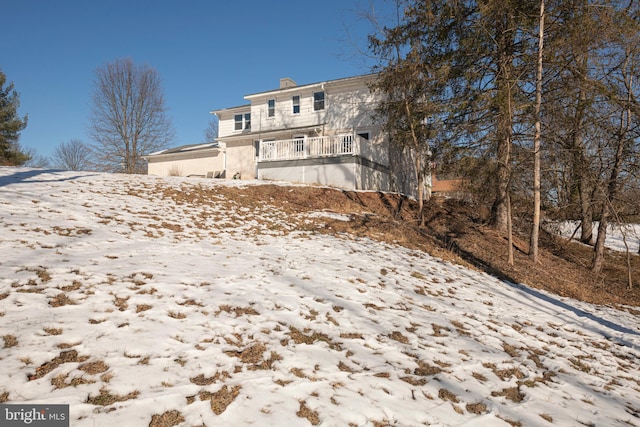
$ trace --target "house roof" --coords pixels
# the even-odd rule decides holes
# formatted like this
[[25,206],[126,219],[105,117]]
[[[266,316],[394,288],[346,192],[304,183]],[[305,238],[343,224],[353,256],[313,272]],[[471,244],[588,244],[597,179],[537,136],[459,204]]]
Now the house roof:
[[229,111],[236,110],[248,110],[251,108],[251,104],[244,104],[239,106],[229,107],[225,108],[211,111],[210,114],[216,114]]
[[185,145],[173,148],[167,149],[152,153],[148,154],[145,158],[169,154],[176,154],[180,153],[200,151],[204,150],[219,149],[219,145],[217,141],[201,144],[195,144]]
[[250,100],[253,98],[264,96],[268,94],[273,93],[294,92],[302,90],[313,87],[321,87],[324,85],[328,85],[338,83],[346,83],[359,80],[366,79],[370,79],[376,76],[376,74],[367,74],[361,75],[348,77],[301,85],[290,86],[290,85],[283,87],[266,91],[246,95],[244,98]]

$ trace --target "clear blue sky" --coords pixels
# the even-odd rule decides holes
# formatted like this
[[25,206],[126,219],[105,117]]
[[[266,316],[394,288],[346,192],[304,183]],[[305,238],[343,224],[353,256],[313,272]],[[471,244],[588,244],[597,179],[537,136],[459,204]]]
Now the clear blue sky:
[[212,117],[209,111],[245,104],[244,95],[278,88],[280,77],[292,77],[298,85],[368,73],[373,63],[357,50],[366,48],[366,37],[374,28],[363,16],[375,2],[377,9],[389,2],[364,0],[280,1],[153,0],[2,0],[2,24],[0,28],[0,67],[19,93],[21,102],[20,115],[28,114],[29,122],[20,139],[20,145],[34,149],[40,156],[49,157],[59,143],[75,139],[91,142],[88,134],[89,116],[95,69],[118,58],[129,57],[137,64],[148,64],[157,70],[162,79],[166,104],[176,132],[174,146],[203,142],[205,130]]

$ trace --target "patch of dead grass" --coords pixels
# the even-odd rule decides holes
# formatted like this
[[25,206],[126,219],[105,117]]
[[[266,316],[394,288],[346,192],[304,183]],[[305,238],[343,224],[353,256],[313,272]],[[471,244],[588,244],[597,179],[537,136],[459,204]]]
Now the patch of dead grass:
[[502,369],[498,369],[496,365],[491,363],[483,363],[483,367],[487,368],[492,370],[495,375],[503,381],[508,381],[513,375],[518,379],[523,379],[526,375],[516,367],[511,367]]
[[264,354],[266,350],[266,346],[262,343],[256,343],[238,351],[224,351],[229,356],[239,358],[242,363],[250,365],[248,369],[253,371],[256,370],[268,370],[272,369],[273,365],[276,361],[282,360],[282,357],[275,352],[271,351],[269,359],[264,359]]
[[82,285],[80,281],[76,280],[73,280],[72,284],[63,286],[60,289],[63,291],[67,292],[74,291],[80,289],[81,285]]
[[401,380],[405,382],[414,386],[423,386],[428,382],[427,379],[423,378],[416,378],[412,376],[405,376],[398,378]]
[[472,376],[477,380],[480,382],[485,382],[488,380],[487,377],[482,374],[476,372],[472,372]]
[[134,391],[129,393],[125,395],[121,395],[112,393],[106,388],[102,388],[99,395],[95,396],[89,396],[86,401],[87,403],[99,406],[107,406],[111,405],[115,403],[129,400],[136,399],[140,393],[139,391]]
[[200,386],[210,385],[214,383],[222,380],[223,381],[231,377],[227,371],[218,371],[212,377],[207,377],[203,374],[199,374],[198,376],[190,378],[190,382]]
[[503,342],[503,350],[510,356],[514,358],[518,358],[520,355],[518,348],[512,345],[505,342]]
[[196,301],[197,300],[192,299],[188,299],[188,300],[178,303],[178,305],[183,306],[192,306],[203,307],[203,304]]
[[70,363],[83,362],[89,358],[86,356],[79,356],[77,350],[68,350],[62,352],[56,357],[50,361],[45,363],[36,369],[35,373],[28,376],[29,381],[36,380],[46,375],[55,369],[62,364],[66,363]]
[[149,310],[153,307],[152,306],[148,304],[140,304],[136,305],[136,313],[138,313]]
[[512,426],[513,427],[522,427],[522,423],[519,421],[510,419],[506,417],[499,415],[496,416],[500,419],[501,419]]
[[235,317],[238,317],[244,315],[257,315],[259,314],[256,310],[251,307],[233,307],[229,305],[221,305],[214,315],[217,316],[222,312],[230,313],[234,313]]
[[471,403],[466,405],[466,410],[470,413],[477,415],[479,415],[487,413],[487,405],[481,402],[476,402],[478,403]]
[[388,335],[390,338],[394,340],[404,344],[408,344],[409,343],[409,339],[399,331],[393,331],[392,333]]
[[305,418],[313,425],[318,425],[320,422],[320,420],[318,412],[313,410],[306,406],[306,402],[301,400],[300,402],[299,400],[300,406],[299,410],[296,413],[297,416],[301,418]]
[[149,422],[149,427],[171,427],[176,426],[184,422],[185,420],[181,413],[177,410],[173,410],[171,411],[167,411],[162,414],[157,414],[153,415],[150,424]]
[[97,360],[99,361],[89,362],[79,365],[78,369],[79,369],[91,375],[96,375],[103,372],[108,371],[109,367],[103,360]]
[[340,336],[340,338],[353,339],[364,339],[363,335],[360,333],[341,333]]
[[114,304],[119,310],[120,311],[125,311],[128,307],[127,301],[128,301],[130,297],[128,295],[125,299],[125,297],[117,297],[117,295],[114,299]]
[[256,343],[240,351],[224,351],[229,356],[238,357],[242,363],[249,363],[253,364],[257,363],[263,359],[263,354],[266,350],[266,346],[262,343]]
[[431,376],[436,375],[442,372],[442,368],[437,366],[433,366],[422,360],[418,362],[419,367],[414,370],[414,375],[421,376]]
[[553,423],[553,417],[551,415],[544,413],[540,414],[539,415],[539,416],[549,423]]
[[59,294],[49,300],[49,304],[50,306],[55,308],[64,306],[69,305],[75,305],[76,303],[74,300],[69,297],[64,293],[59,293]]
[[82,385],[95,383],[97,381],[87,379],[80,377],[75,377],[68,381],[69,373],[65,374],[61,374],[56,376],[51,379],[51,385],[56,389],[62,389],[68,387],[76,387]]
[[449,401],[455,403],[459,403],[459,400],[457,396],[452,392],[445,388],[441,388],[438,393],[438,397],[443,400]]
[[[297,344],[305,344],[310,345],[318,341],[324,342],[328,344],[330,348],[336,350],[340,350],[341,346],[337,343],[333,342],[327,335],[316,331],[312,331],[308,329],[301,331],[294,327],[290,327],[290,331],[288,334],[293,340]],[[310,332],[312,332],[308,335],[305,335]]]
[[504,397],[514,402],[515,403],[519,403],[523,401],[525,396],[520,390],[520,386],[517,387],[505,388],[499,391],[495,391],[491,393],[492,396],[497,397]]
[[3,336],[4,344],[4,348],[9,348],[14,347],[18,345],[18,341],[16,337],[13,335],[5,335]]
[[237,397],[241,389],[241,385],[236,385],[230,389],[226,384],[220,390],[210,395],[211,403],[211,408],[213,412],[217,415],[222,414],[227,408]]
[[448,331],[448,328],[444,326],[433,323],[432,324],[433,332],[432,336],[439,337],[445,337],[449,335],[443,331]]

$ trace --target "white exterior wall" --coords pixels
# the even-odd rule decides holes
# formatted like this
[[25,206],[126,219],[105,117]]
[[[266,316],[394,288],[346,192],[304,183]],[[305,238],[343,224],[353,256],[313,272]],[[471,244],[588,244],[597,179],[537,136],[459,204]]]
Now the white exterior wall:
[[199,152],[189,153],[169,154],[165,156],[158,156],[149,158],[148,167],[148,175],[165,176],[177,176],[200,175],[206,176],[208,172],[222,172],[224,169],[224,153],[218,151],[215,153],[209,152],[205,153]]
[[227,161],[226,166],[226,179],[232,179],[235,174],[239,173],[241,179],[256,179],[256,168],[255,149],[250,139],[248,142],[244,141],[234,142],[227,143],[226,150]]
[[384,191],[392,191],[389,175],[388,173],[384,173],[379,170],[362,165],[358,165],[358,171],[357,175],[359,179],[356,184],[356,189],[361,190]]
[[[375,98],[370,92],[366,84],[369,79],[359,78],[354,78],[323,83],[290,88],[245,97],[251,101],[252,131],[260,133],[281,130],[292,130],[305,127],[317,127],[319,134],[329,135],[341,133],[349,133],[355,130],[373,128],[371,113],[375,104]],[[325,110],[313,111],[313,93],[323,91],[325,94]],[[300,114],[293,114],[293,98],[296,94],[300,96]],[[275,114],[272,118],[268,116],[268,102],[271,98],[275,100]]]
[[[245,106],[235,107],[219,111],[217,115],[219,119],[219,127],[218,134],[219,138],[221,138],[236,135],[241,135],[248,132],[241,130],[235,130],[235,121],[234,119],[235,115],[240,114],[251,113],[251,106],[247,105]],[[253,114],[252,117],[253,120]]]

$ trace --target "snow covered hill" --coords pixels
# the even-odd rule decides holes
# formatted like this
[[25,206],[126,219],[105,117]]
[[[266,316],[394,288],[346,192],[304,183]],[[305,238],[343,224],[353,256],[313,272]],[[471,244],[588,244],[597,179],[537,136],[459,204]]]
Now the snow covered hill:
[[[113,175],[9,168],[0,168],[0,331],[5,344],[0,350],[0,402],[70,404],[71,426],[430,426],[640,426],[640,320],[637,307],[623,310],[591,305],[510,283],[442,261],[425,253],[346,235],[329,235],[313,232],[330,212],[290,215],[264,201],[241,204],[215,189],[261,184],[256,182]],[[188,204],[169,197],[175,190],[192,195]]]

